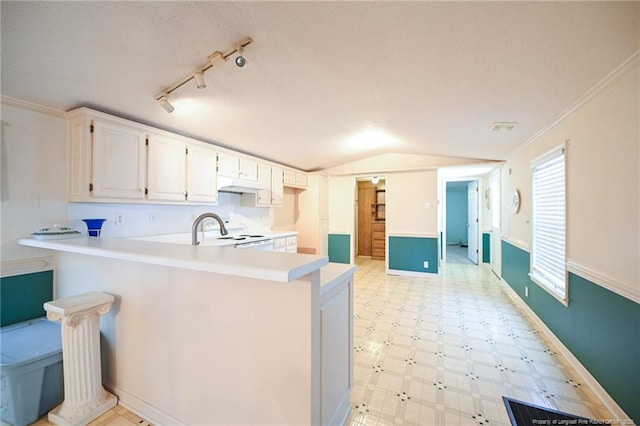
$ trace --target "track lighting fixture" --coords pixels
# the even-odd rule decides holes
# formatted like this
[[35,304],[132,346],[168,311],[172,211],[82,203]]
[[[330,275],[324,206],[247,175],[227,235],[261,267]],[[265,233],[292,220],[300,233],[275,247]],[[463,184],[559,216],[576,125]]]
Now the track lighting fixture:
[[194,78],[196,82],[196,87],[199,89],[207,88],[204,80],[204,72],[202,71],[198,71],[194,74]]
[[174,83],[155,96],[155,98],[166,111],[170,113],[175,109],[168,101],[168,95],[192,79],[194,80],[198,89],[206,88],[206,84],[204,78],[204,72],[212,68],[220,60],[225,63],[231,55],[238,53],[235,62],[238,67],[243,67],[246,63],[246,59],[242,56],[244,48],[253,42],[252,38],[248,37],[239,42],[235,47],[223,52],[217,51],[208,56],[208,62],[194,72]]
[[157,99],[160,104],[168,113],[172,113],[174,111],[174,107],[169,102],[166,94],[164,94]]

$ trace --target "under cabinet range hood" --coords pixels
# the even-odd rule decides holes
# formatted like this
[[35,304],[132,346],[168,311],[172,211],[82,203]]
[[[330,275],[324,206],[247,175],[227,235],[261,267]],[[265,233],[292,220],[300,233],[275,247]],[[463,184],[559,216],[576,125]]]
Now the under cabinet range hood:
[[262,183],[255,181],[250,181],[234,178],[218,176],[217,181],[218,192],[246,193],[255,193],[266,188]]

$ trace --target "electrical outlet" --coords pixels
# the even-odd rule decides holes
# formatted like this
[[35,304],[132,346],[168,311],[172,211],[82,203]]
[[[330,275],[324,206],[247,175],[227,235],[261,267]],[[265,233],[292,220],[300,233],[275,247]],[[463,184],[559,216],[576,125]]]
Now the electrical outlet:
[[124,220],[124,214],[120,212],[119,212],[115,214],[115,219],[114,221],[116,225],[118,225],[123,224]]
[[424,261],[423,263],[423,267],[426,269],[429,268],[429,263],[428,261]]
[[149,215],[149,223],[151,224],[155,223],[156,217],[155,213],[154,212],[150,212]]
[[525,297],[526,297],[530,296],[528,294],[529,292],[528,293],[528,288],[529,287],[525,286]]

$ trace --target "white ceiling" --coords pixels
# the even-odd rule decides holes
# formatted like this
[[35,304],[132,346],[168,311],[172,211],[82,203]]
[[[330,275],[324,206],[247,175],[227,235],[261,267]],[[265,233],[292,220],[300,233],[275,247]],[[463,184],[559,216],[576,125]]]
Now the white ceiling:
[[[395,153],[489,159],[502,159],[542,128],[550,124],[599,81],[640,48],[640,2],[13,2],[1,1],[1,95],[64,110],[86,105],[306,170],[322,169],[381,154]],[[211,52],[228,49],[247,35],[255,40],[245,51],[247,66],[238,69],[231,61],[206,72],[207,88],[198,91],[190,83],[176,90],[170,99],[176,110],[168,115],[153,98],[158,92],[203,65]],[[496,132],[488,129],[493,121],[516,121],[519,127],[511,131]]]

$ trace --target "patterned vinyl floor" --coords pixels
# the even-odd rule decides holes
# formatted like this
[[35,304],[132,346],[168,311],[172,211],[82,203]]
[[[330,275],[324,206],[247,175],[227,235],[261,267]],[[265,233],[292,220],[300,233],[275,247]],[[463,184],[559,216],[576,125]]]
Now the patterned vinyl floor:
[[[420,425],[424,426],[475,425],[510,425],[502,399],[502,395],[594,419],[611,419],[611,415],[598,401],[590,389],[581,383],[576,373],[524,316],[504,292],[499,281],[486,265],[448,263],[437,277],[403,277],[386,275],[383,262],[359,257],[355,283],[355,323],[354,334],[355,382],[351,397],[353,408],[347,420],[346,425]],[[90,425],[150,425],[146,421],[118,405]],[[50,425],[45,416],[35,424],[39,426]]]
[[611,419],[611,415],[600,403],[589,388],[580,382],[576,373],[524,316],[503,290],[499,281],[486,265],[460,264],[447,263],[438,276],[428,277],[387,276],[384,272],[384,262],[361,257],[356,261],[359,267],[355,283],[355,327],[354,334],[355,382],[351,397],[353,408],[346,423],[350,425],[510,425],[502,399],[502,395],[594,419]]

